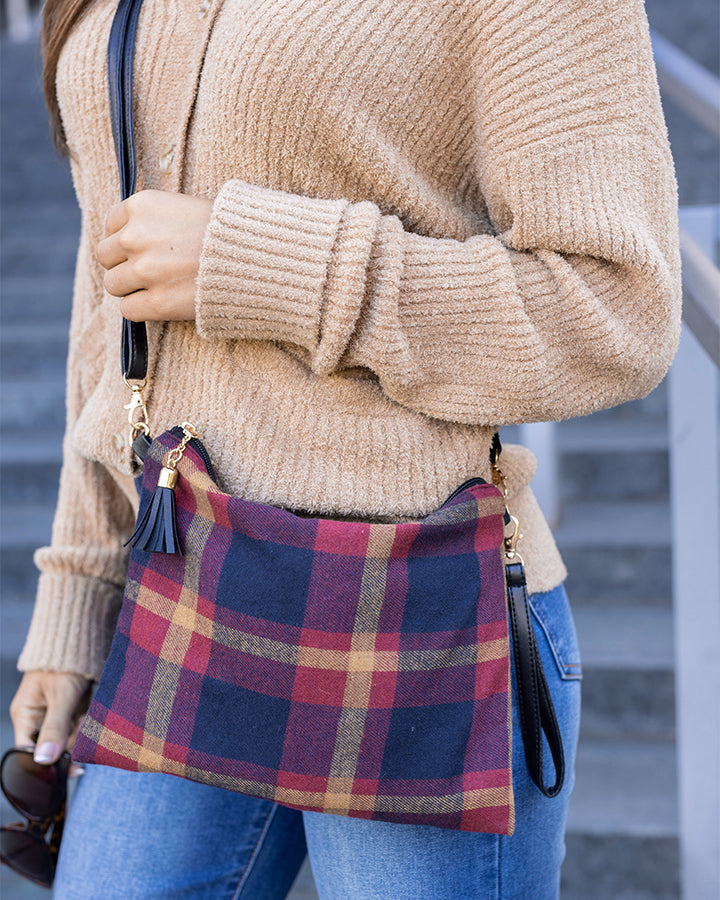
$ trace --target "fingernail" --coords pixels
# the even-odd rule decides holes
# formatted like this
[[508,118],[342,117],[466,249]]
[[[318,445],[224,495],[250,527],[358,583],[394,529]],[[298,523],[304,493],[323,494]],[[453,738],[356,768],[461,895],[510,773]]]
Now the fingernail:
[[85,769],[81,766],[73,762],[70,766],[68,773],[68,777],[71,778],[77,777],[85,773]]
[[34,755],[34,761],[40,763],[50,763],[60,752],[60,747],[58,743],[46,742],[39,745],[36,749]]

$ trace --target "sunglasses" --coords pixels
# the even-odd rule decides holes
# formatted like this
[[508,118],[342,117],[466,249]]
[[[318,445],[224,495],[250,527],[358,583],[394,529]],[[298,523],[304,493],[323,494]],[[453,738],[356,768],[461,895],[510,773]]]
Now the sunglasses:
[[[0,828],[0,860],[20,875],[46,888],[52,887],[63,829],[68,772],[70,765],[70,755],[65,752],[55,764],[43,765],[34,762],[32,750],[15,748],[7,751],[0,762],[0,788],[11,805],[27,820],[23,823],[15,823]],[[51,830],[50,841],[45,837]]]

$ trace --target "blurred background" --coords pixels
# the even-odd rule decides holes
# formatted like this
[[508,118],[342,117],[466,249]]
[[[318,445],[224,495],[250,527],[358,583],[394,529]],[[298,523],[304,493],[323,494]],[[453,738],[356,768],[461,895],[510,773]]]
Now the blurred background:
[[[685,334],[670,376],[647,398],[596,415],[552,426],[538,425],[506,430],[505,438],[530,444],[540,459],[535,485],[569,567],[568,591],[575,611],[584,665],[584,708],[576,787],[571,807],[562,897],[567,900],[716,900],[720,895],[720,617],[719,455],[720,275],[717,269],[720,234],[720,88],[718,83],[720,16],[717,0],[646,0],[667,122],[677,169],[683,236]],[[66,164],[53,153],[39,82],[38,4],[27,0],[3,0],[0,10],[0,239],[0,400],[0,438],[2,626],[0,649],[0,747],[14,743],[7,710],[20,677],[14,667],[31,614],[36,577],[31,552],[49,539],[59,471],[64,414],[64,368],[79,217]],[[7,900],[37,900],[50,895],[1,868],[0,895]],[[290,900],[312,900],[316,897],[309,868],[302,869]],[[18,818],[4,800],[0,811],[3,825]]]

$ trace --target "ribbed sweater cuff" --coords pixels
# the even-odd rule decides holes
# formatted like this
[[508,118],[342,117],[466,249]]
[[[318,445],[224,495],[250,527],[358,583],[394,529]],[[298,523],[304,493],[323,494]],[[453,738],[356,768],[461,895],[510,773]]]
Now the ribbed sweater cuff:
[[122,598],[122,591],[117,585],[88,576],[44,573],[40,576],[37,598],[31,623],[24,647],[18,661],[20,671],[39,670],[77,673],[94,680],[99,678],[109,651]]
[[196,301],[196,326],[200,336],[216,338],[289,341],[312,350],[318,345],[323,294],[333,247],[347,201],[319,200],[251,185],[241,181],[231,181],[224,185],[215,201],[201,256]]

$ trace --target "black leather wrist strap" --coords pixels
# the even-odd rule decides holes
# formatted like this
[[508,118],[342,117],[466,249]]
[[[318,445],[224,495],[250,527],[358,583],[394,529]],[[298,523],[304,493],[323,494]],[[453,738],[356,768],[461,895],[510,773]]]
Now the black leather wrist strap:
[[[112,24],[108,48],[108,73],[111,122],[120,177],[121,199],[126,200],[136,189],[136,156],[133,123],[133,96],[132,85],[135,36],[142,0],[120,0]],[[121,363],[123,378],[142,381],[146,378],[148,365],[148,344],[145,322],[135,323],[123,318],[121,349]]]
[[[526,760],[531,777],[543,794],[548,797],[555,797],[562,788],[565,770],[562,740],[548,686],[545,677],[533,629],[523,565],[519,561],[506,564],[506,578],[509,613],[513,642],[513,650],[522,733]],[[545,786],[543,766],[543,733],[547,741],[555,769],[555,783],[551,786]]]

